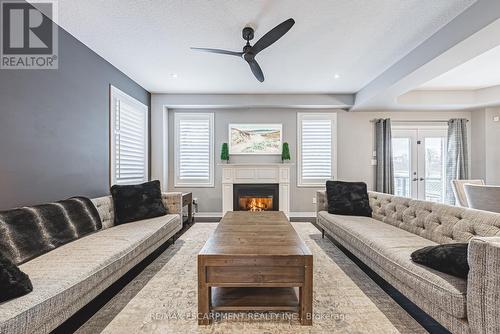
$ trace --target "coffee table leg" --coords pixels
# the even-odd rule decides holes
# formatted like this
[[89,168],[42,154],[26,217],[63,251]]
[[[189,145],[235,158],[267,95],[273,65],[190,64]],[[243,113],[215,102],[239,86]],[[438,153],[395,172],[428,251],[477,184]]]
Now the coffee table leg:
[[313,267],[312,256],[306,260],[304,284],[299,290],[300,295],[299,299],[300,303],[300,310],[299,314],[301,323],[301,325],[312,325],[312,299],[313,287],[312,283],[313,271]]
[[206,268],[203,257],[198,256],[198,325],[210,325],[209,311],[210,313],[210,298],[211,300],[210,292],[210,288],[206,282]]

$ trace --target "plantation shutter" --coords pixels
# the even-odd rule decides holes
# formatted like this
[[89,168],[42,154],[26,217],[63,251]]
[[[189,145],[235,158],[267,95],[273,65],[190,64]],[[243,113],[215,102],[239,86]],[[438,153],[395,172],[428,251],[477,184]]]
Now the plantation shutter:
[[112,86],[112,103],[111,146],[112,150],[111,155],[111,183],[121,185],[142,183],[148,181],[148,107]]
[[334,131],[335,121],[332,114],[320,114],[314,115],[300,114],[299,119],[299,164],[299,185],[324,185],[326,180],[330,180],[334,178],[333,172],[334,170]]
[[183,113],[176,113],[176,185],[180,186],[198,185],[213,186],[213,114]]

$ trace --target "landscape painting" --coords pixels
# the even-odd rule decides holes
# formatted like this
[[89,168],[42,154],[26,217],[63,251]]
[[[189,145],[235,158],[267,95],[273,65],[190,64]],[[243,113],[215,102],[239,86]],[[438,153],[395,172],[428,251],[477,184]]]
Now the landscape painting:
[[253,154],[257,155],[274,154],[281,154],[282,136],[282,124],[229,124],[229,154]]

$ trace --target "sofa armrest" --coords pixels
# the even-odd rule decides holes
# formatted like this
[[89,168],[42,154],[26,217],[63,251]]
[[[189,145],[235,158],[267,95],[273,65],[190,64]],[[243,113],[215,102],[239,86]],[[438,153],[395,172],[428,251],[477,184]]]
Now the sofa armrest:
[[500,237],[475,237],[469,242],[468,259],[470,269],[468,277],[467,292],[467,309],[468,319],[472,333],[491,334],[500,333]]
[[165,206],[166,207],[169,214],[179,214],[181,217],[181,222],[182,220],[182,193],[180,192],[163,192],[162,195],[162,199]]
[[326,190],[318,190],[316,193],[316,211],[317,213],[321,211],[327,211],[328,209],[328,204],[326,194]]

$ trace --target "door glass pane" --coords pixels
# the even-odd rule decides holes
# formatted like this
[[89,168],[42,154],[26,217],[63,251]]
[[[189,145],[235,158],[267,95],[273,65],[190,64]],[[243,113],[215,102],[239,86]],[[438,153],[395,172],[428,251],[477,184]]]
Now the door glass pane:
[[425,200],[436,202],[443,202],[445,190],[444,165],[444,147],[445,143],[444,138],[435,138],[427,137],[425,140]]
[[410,163],[411,159],[410,155],[410,138],[393,138],[392,141],[393,156],[395,189],[395,195],[400,196],[407,197],[411,197],[410,180],[411,174],[410,167]]

